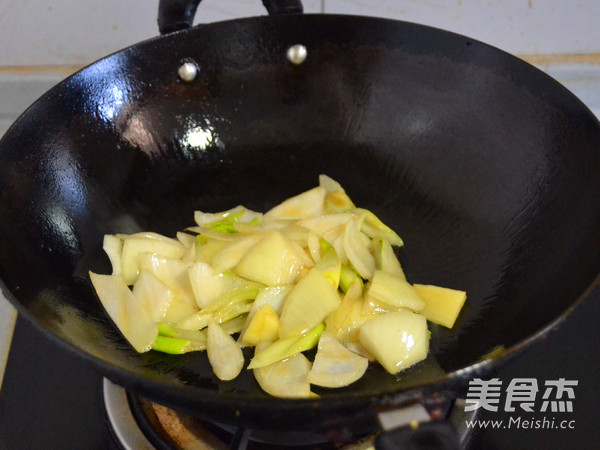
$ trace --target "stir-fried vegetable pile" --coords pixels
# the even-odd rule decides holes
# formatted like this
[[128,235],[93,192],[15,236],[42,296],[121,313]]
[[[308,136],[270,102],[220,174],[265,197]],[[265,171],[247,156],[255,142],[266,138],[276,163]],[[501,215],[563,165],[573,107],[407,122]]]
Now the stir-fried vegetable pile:
[[[410,285],[392,247],[404,245],[401,238],[369,211],[355,206],[340,184],[322,174],[317,187],[284,201],[264,214],[240,206],[220,213],[194,212],[196,225],[178,233],[175,239],[151,232],[105,236],[104,249],[112,263],[113,275],[90,274],[91,280],[105,309],[124,336],[138,352],[157,351],[176,354],[204,350],[218,379],[231,380],[238,376],[245,366],[242,346],[256,347],[249,366],[263,390],[274,396],[299,398],[313,396],[311,385],[332,388],[346,386],[361,378],[370,361],[376,361],[393,375],[426,358],[429,345],[428,321],[452,328],[466,298],[466,292],[429,285]],[[317,351],[312,362],[302,353],[315,347]]]

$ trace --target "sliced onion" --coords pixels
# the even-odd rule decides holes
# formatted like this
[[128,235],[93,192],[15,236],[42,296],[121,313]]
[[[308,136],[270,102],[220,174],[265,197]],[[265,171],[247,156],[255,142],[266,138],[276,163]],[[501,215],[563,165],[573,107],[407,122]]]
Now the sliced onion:
[[235,207],[225,211],[214,213],[208,213],[198,210],[194,212],[194,220],[197,225],[205,227],[213,223],[221,221],[232,215],[245,210],[245,209],[241,204]]
[[110,317],[123,335],[138,352],[142,353],[150,350],[155,341],[158,334],[158,326],[152,319],[152,315],[148,305],[137,301],[134,295],[120,276],[112,275],[102,275],[89,272],[90,279],[103,306]]
[[386,240],[382,239],[377,242],[375,251],[378,268],[384,271],[392,274],[406,280],[406,276],[400,263],[394,252],[392,245]]
[[287,199],[267,212],[264,217],[296,218],[309,217],[319,215],[323,213],[323,201],[327,191],[321,187],[316,187],[293,197]]
[[176,298],[184,300],[192,306],[196,308],[196,303],[190,281],[188,272],[190,264],[177,259],[165,257],[156,254],[148,253],[142,253],[138,255],[139,269],[149,271],[170,288]]
[[123,280],[129,285],[133,285],[139,273],[139,262],[138,258],[141,253],[150,253],[159,255],[166,258],[180,259],[184,253],[184,246],[177,240],[168,238],[142,237],[126,237],[123,242],[123,248],[121,258],[121,265]]
[[[306,398],[315,396],[310,390],[310,385],[307,380],[307,376],[311,367],[311,363],[301,352],[289,358],[264,367],[254,369],[253,372],[256,379],[259,384],[264,391],[274,396],[282,398]],[[262,347],[259,344],[258,351]]]
[[320,237],[316,233],[311,231],[308,236],[307,241],[308,251],[314,262],[317,262],[321,257],[321,248]]
[[348,260],[363,279],[369,279],[372,277],[375,270],[375,260],[369,249],[369,241],[365,242],[359,228],[356,218],[352,218],[346,226],[343,242],[346,255]]
[[253,247],[264,238],[264,234],[254,234],[252,235],[244,235],[232,241],[226,245],[217,253],[212,257],[212,264],[215,270],[219,272],[224,272],[233,268],[246,254]]
[[403,242],[399,235],[385,224],[372,212],[366,209],[360,208],[356,208],[352,211],[362,216],[363,219],[360,230],[373,239],[378,239],[376,238],[387,240],[391,245],[402,246]]
[[231,380],[237,377],[241,371],[244,365],[244,359],[242,351],[238,343],[214,321],[212,320],[208,322],[207,337],[207,356],[215,374],[220,380]]
[[183,244],[184,248],[184,253],[181,259],[186,262],[190,262],[195,260],[197,237],[188,233],[179,231],[176,235],[177,240]]
[[328,316],[326,322],[327,330],[335,336],[342,343],[347,344],[350,342],[358,342],[358,330],[360,326],[368,317],[363,317],[363,307],[362,286],[360,280],[357,279],[351,284],[342,301],[339,308]]
[[345,347],[330,333],[324,332],[321,336],[318,346],[318,350],[314,360],[313,365],[307,376],[308,382],[319,386],[331,388],[337,388],[349,385],[361,378],[368,366],[368,359],[358,355],[349,350]]
[[192,289],[197,304],[199,308],[205,308],[213,302],[235,287],[240,285],[244,282],[231,273],[225,273],[217,272],[213,267],[206,263],[202,262],[196,262],[189,267],[189,276]]
[[120,275],[122,271],[122,258],[121,258],[123,247],[123,240],[119,237],[115,235],[108,234],[104,236],[103,243],[103,250],[107,255],[111,263],[113,275]]
[[142,271],[139,276],[133,287],[133,293],[136,299],[135,301],[141,304],[147,304],[150,309],[152,320],[157,323],[164,320],[167,311],[173,300],[173,294],[168,287],[151,273],[147,271]]
[[355,215],[347,213],[342,213],[338,214],[327,214],[313,217],[309,217],[298,221],[298,225],[306,228],[318,234],[319,236],[324,237],[334,234],[338,231],[342,232],[345,226]]

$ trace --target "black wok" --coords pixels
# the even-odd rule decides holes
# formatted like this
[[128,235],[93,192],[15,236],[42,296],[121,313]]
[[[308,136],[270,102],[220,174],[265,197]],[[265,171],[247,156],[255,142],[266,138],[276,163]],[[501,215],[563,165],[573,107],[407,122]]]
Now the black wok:
[[[455,395],[475,376],[483,376],[554,329],[593,288],[600,269],[600,125],[587,108],[561,85],[523,61],[472,39],[419,25],[382,19],[328,15],[285,15],[222,22],[188,29],[146,41],[94,63],[53,88],[28,109],[7,132],[0,144],[0,275],[3,290],[21,314],[45,331],[46,335],[96,367],[110,379],[132,391],[185,412],[230,424],[295,429],[327,429],[352,420],[370,424],[377,410],[440,395]],[[318,390],[320,399],[295,401],[270,398],[259,389],[249,370],[230,383],[216,380],[204,353],[170,356],[153,352],[138,355],[123,339],[100,306],[87,277],[88,270],[109,273],[109,264],[100,247],[105,233],[151,230],[171,235],[192,223],[192,210],[221,210],[241,203],[262,211],[291,195],[314,186],[321,172],[339,180],[357,204],[372,210],[401,234],[406,243],[399,253],[411,282],[435,283],[468,291],[468,303],[453,331],[434,327],[429,359],[395,378],[373,364],[363,379],[342,390]],[[309,56],[297,66],[285,59],[288,47],[302,43]],[[198,64],[196,80],[184,83],[176,71],[184,61]]]

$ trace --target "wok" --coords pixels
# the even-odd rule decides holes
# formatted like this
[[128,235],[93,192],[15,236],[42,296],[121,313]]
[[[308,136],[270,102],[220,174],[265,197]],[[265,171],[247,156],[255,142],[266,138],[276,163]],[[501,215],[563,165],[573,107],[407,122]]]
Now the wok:
[[[0,143],[0,277],[4,293],[21,313],[55,341],[94,366],[108,378],[134,392],[193,415],[240,426],[327,430],[353,422],[372,427],[377,411],[429,398],[457,395],[474,376],[483,376],[554,329],[594,289],[600,268],[600,123],[574,95],[545,74],[515,57],[470,38],[412,23],[365,17],[289,14],[300,9],[293,1],[269,6],[274,15],[188,27],[198,2],[162,2],[161,29],[184,29],[145,41],[93,63],[47,92],[14,123]],[[104,312],[89,282],[87,270],[109,273],[109,263],[101,249],[103,234],[151,230],[170,235],[193,223],[192,210],[217,211],[240,204],[263,211],[284,199],[315,185],[320,172],[340,181],[356,204],[371,209],[402,236],[406,244],[399,253],[410,282],[438,284],[468,291],[468,303],[453,330],[433,326],[430,356],[423,364],[393,377],[373,363],[362,380],[340,390],[318,390],[320,398],[312,400],[275,400],[262,392],[248,370],[232,382],[217,381],[203,353],[175,356],[151,352],[139,355],[124,340]],[[285,58],[288,47],[299,44],[307,48],[305,62],[294,65]],[[186,61],[198,66],[197,78],[187,83],[178,76],[178,68]]]

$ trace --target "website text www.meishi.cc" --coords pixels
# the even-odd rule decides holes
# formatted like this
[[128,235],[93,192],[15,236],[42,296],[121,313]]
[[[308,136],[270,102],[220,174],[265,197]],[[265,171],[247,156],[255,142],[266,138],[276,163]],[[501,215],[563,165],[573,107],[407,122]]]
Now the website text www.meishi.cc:
[[506,420],[467,420],[466,423],[467,428],[472,429],[478,428],[481,429],[525,429],[564,430],[575,429],[575,419],[560,419],[553,417],[549,418],[547,417],[537,418],[533,417],[529,418],[519,416],[517,417],[511,417]]
[[486,380],[475,378],[469,382],[469,388],[465,404],[465,412],[475,411],[479,409],[494,412],[515,413],[508,418],[496,419],[478,419],[466,420],[466,428],[520,429],[567,430],[575,428],[575,421],[571,415],[574,409],[575,389],[579,384],[577,380],[569,380],[562,378],[551,380],[539,380],[535,378],[514,378],[506,384],[498,378],[494,378]]

